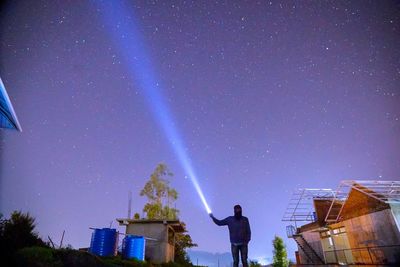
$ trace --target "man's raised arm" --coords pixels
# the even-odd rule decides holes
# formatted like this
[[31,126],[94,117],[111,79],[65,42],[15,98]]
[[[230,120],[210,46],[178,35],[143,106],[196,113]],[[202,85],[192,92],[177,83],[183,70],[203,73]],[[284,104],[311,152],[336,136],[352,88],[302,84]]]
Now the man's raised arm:
[[210,217],[212,218],[213,222],[219,226],[223,226],[228,224],[228,223],[227,219],[229,218],[222,219],[224,220],[219,220],[214,217],[212,213],[210,213]]

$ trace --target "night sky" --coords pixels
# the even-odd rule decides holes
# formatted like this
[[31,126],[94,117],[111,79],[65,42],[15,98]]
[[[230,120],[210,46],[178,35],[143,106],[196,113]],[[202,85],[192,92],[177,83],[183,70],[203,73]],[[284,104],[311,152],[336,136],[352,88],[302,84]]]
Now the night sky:
[[[400,165],[400,3],[393,1],[257,1],[185,1],[172,3],[168,1],[126,1],[128,17],[115,17],[114,26],[134,18],[137,24],[140,44],[145,47],[157,78],[157,86],[173,116],[173,121],[198,176],[199,182],[215,216],[221,218],[231,215],[235,204],[242,204],[244,216],[249,217],[253,234],[249,254],[252,259],[270,258],[272,253],[271,242],[275,234],[285,236],[285,225],[281,219],[293,189],[300,187],[336,188],[342,179],[366,179],[399,180]],[[141,212],[144,201],[138,194],[158,162],[165,162],[174,174],[171,182],[180,194],[176,205],[200,251],[225,252],[230,250],[227,230],[212,223],[152,110],[144,90],[132,75],[127,54],[118,47],[119,39],[111,34],[110,24],[105,24],[103,3],[94,1],[11,1],[1,6],[0,27],[0,73],[24,132],[1,130],[0,195],[0,211],[7,216],[14,210],[29,211],[36,219],[38,232],[45,240],[49,234],[57,244],[66,229],[65,242],[76,248],[90,246],[91,227],[117,226],[115,218],[127,217],[128,191],[133,191],[133,212]],[[137,42],[137,38],[128,34],[119,37],[127,43]],[[295,242],[285,238],[292,259]]]

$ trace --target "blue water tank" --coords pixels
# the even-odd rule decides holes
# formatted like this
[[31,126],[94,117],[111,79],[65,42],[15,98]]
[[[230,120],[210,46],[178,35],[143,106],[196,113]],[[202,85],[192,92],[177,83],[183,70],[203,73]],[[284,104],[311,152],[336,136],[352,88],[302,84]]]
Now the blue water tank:
[[316,222],[318,220],[317,213],[315,212],[312,213],[313,218],[313,222]]
[[145,239],[143,236],[127,235],[126,236],[123,241],[122,248],[122,254],[125,259],[135,259],[139,260],[144,261],[145,255]]
[[96,255],[101,256],[115,256],[116,252],[117,245],[118,239],[118,234],[115,229],[107,228],[104,228],[100,229],[94,229],[94,231],[92,234],[91,243],[89,251],[90,252]]

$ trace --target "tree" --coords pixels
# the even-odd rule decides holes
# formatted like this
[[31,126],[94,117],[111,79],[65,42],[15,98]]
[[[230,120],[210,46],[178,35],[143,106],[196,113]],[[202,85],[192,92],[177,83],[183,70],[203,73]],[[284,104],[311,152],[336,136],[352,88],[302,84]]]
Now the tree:
[[38,234],[34,231],[35,227],[35,219],[28,213],[23,213],[18,211],[14,211],[11,215],[10,219],[4,219],[0,215],[0,258],[5,259],[11,261],[11,259],[18,250],[25,247],[36,246],[46,246],[46,244],[39,238]]
[[188,233],[185,223],[181,222],[184,229],[184,232],[180,233],[176,233],[175,238],[175,259],[174,257],[175,262],[179,263],[185,266],[186,265],[192,265],[190,260],[185,249],[195,247],[198,245],[194,243],[193,242],[191,237]]
[[277,236],[274,237],[273,244],[274,249],[273,252],[273,266],[278,267],[287,267],[289,264],[289,262],[287,258],[287,254],[286,247],[283,241],[283,239]]
[[[146,219],[176,220],[178,219],[179,210],[171,207],[178,198],[178,192],[172,187],[166,177],[174,175],[168,169],[167,165],[160,163],[157,166],[146,183],[143,189],[141,190],[140,195],[147,197],[148,201],[142,210],[146,213]],[[191,262],[186,252],[186,249],[197,246],[192,240],[186,229],[185,223],[181,222],[185,232],[175,234],[175,262],[185,266],[192,266]]]
[[165,177],[174,175],[171,173],[166,165],[161,163],[157,165],[143,189],[141,190],[140,195],[147,197],[148,201],[145,205],[143,209],[147,216],[147,219],[168,219],[172,220],[177,219],[178,214],[178,210],[170,206],[177,200],[178,196],[177,191],[169,186],[169,181]]

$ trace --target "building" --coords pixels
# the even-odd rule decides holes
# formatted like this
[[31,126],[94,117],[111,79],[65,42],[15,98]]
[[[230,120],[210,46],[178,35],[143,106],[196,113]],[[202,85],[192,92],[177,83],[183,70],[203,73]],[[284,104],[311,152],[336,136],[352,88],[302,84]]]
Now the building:
[[342,181],[337,190],[327,189],[299,189],[294,192],[282,220],[295,223],[286,227],[288,237],[293,239],[297,243],[296,260],[298,264],[400,264],[400,181]]
[[7,93],[4,85],[0,77],[0,128],[4,128],[17,130],[20,131],[22,130],[17,118],[10,100]]
[[175,237],[176,233],[184,232],[184,228],[179,220],[161,220],[131,219],[117,219],[120,225],[126,226],[126,234],[142,236],[146,237],[145,254],[145,259],[153,263],[160,264],[160,263],[173,262],[175,255]]

